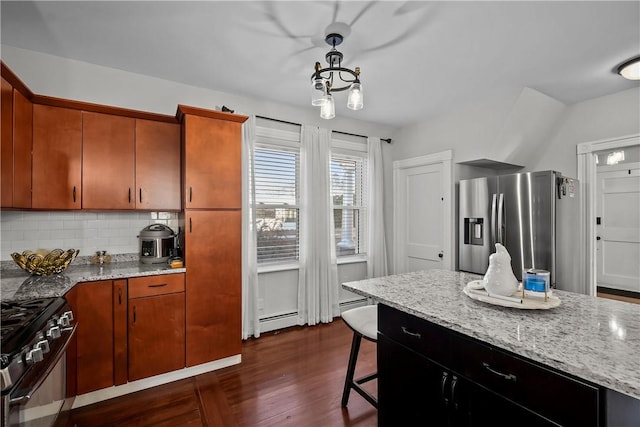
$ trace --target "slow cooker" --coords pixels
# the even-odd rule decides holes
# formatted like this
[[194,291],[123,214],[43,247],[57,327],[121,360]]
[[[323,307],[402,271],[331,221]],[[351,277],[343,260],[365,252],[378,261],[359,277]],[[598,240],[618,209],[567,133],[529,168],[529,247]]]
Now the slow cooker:
[[175,247],[175,234],[171,228],[163,224],[152,224],[142,229],[139,234],[140,260],[143,263],[160,263],[167,262]]

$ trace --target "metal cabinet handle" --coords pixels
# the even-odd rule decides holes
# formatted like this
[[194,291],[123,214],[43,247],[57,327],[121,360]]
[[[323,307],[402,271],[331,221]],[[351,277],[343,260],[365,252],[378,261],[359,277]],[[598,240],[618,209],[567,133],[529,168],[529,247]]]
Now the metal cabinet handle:
[[122,303],[122,288],[118,288],[118,297],[119,305],[123,304]]
[[445,406],[448,406],[449,402],[448,394],[446,392],[446,385],[449,375],[446,371],[442,373],[441,384],[441,394],[442,400]]
[[190,185],[189,190],[189,202],[192,202],[192,188]]
[[142,203],[142,189],[140,186],[139,193],[139,202]]
[[483,362],[483,367],[493,374],[494,374],[506,380],[516,382],[517,378],[516,375],[512,374],[506,374],[498,371],[492,368],[491,368],[489,364],[485,362]]
[[131,188],[129,188],[128,191],[128,203],[131,203]]
[[191,234],[192,232],[192,219],[190,216],[189,221],[189,230]]
[[73,186],[72,194],[73,202],[74,203],[76,203],[76,186]]
[[451,382],[451,401],[453,405],[454,410],[458,411],[458,403],[455,396],[457,384],[458,384],[458,380],[457,376],[453,375]]
[[134,304],[133,309],[133,322],[135,325],[136,321],[136,307]]
[[164,283],[162,284],[152,284],[147,286],[150,288],[156,288],[168,286],[166,285],[168,284]]
[[421,334],[417,332],[413,332],[409,331],[406,327],[402,326],[401,325],[402,332],[408,335],[416,338],[421,339]]

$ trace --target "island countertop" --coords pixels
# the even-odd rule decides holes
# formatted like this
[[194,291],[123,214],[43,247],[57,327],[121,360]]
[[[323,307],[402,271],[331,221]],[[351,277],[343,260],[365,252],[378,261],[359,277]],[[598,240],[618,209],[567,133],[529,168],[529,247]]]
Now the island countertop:
[[144,264],[136,261],[134,262],[118,262],[100,265],[89,264],[81,265],[72,265],[61,274],[46,276],[31,275],[23,270],[11,269],[4,270],[0,273],[1,297],[2,302],[9,301],[26,300],[35,298],[56,297],[62,296],[78,283],[96,281],[166,274],[184,273],[186,268],[170,268],[166,263],[158,264]]
[[640,399],[640,305],[557,290],[552,291],[561,301],[560,307],[546,310],[525,310],[497,306],[471,299],[462,292],[468,282],[483,278],[479,275],[443,270],[429,270],[343,283],[343,288],[479,340],[609,389]]

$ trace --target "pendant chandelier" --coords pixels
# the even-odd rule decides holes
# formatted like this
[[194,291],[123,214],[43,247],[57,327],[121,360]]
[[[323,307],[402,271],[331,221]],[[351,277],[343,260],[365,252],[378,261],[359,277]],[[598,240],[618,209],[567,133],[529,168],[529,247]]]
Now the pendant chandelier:
[[335,104],[332,93],[349,90],[347,105],[348,109],[359,110],[363,108],[363,95],[362,86],[359,79],[360,71],[359,66],[353,70],[342,67],[343,54],[336,49],[336,46],[340,45],[344,39],[343,35],[336,33],[330,33],[325,38],[325,42],[333,48],[326,54],[325,58],[329,66],[323,69],[319,61],[315,63],[315,70],[311,77],[312,105],[316,106],[320,106],[320,117],[326,119],[331,119],[335,117]]

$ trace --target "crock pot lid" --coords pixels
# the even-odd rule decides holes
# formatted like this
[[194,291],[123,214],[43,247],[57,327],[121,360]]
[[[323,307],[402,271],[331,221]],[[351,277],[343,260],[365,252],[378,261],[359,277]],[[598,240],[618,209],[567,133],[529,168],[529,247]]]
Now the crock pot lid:
[[141,230],[139,237],[156,238],[160,238],[173,237],[174,233],[171,228],[163,224],[151,224]]

